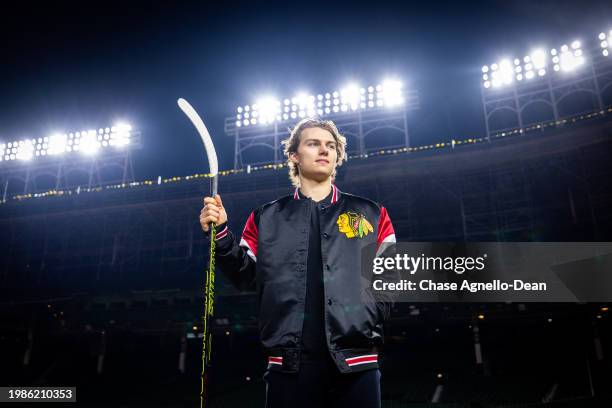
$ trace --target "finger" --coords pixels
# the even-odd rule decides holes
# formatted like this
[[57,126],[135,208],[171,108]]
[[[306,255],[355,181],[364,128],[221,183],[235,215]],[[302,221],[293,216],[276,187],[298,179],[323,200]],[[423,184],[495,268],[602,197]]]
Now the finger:
[[215,200],[218,206],[222,208],[223,208],[222,200],[220,195],[218,193],[215,197]]
[[205,216],[213,214],[217,216],[218,217],[221,212],[219,209],[209,208],[206,209],[201,211],[200,214],[201,215]]
[[219,218],[219,214],[217,213],[212,213],[208,212],[210,213],[203,214],[202,218],[209,219],[207,218],[213,217],[217,219]]
[[214,216],[207,216],[200,219],[200,222],[206,224],[214,223],[216,224],[218,220],[218,217]]
[[214,198],[210,197],[205,197],[203,202],[205,203],[203,204],[215,204],[216,202],[216,200]]
[[200,220],[203,221],[210,222],[210,219],[211,217],[218,218],[218,214],[207,212],[205,213],[200,215]]
[[219,207],[213,204],[207,204],[202,208],[201,212],[207,211],[209,210],[220,211]]

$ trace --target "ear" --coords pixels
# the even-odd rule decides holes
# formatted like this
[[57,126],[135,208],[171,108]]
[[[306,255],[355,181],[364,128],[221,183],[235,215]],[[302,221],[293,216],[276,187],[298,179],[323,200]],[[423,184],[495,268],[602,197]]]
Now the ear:
[[290,152],[289,158],[295,165],[299,165],[299,157],[297,152],[292,152],[291,154]]

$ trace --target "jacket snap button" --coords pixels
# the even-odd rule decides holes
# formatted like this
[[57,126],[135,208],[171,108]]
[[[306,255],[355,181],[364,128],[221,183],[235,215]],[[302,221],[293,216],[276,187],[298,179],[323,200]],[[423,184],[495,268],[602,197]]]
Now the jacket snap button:
[[328,299],[327,302],[328,305],[332,305],[332,300],[330,299]]
[[322,234],[323,238],[327,238],[325,239],[329,238],[329,235],[327,233],[324,233]]

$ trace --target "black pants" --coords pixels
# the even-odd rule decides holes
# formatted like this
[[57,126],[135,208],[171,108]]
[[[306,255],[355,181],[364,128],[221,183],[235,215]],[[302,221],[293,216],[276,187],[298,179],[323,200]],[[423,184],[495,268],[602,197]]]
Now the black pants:
[[381,408],[380,375],[379,369],[373,369],[355,373],[341,374],[331,359],[327,361],[319,362],[301,362],[299,373],[284,373],[267,370],[263,377],[266,383],[266,408],[321,408],[325,407],[344,408]]

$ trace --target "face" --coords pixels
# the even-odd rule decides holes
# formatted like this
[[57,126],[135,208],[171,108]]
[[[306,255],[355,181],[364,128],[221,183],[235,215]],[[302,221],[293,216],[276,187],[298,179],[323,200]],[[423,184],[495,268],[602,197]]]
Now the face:
[[347,238],[353,238],[355,235],[352,228],[351,229],[349,217],[347,214],[341,214],[337,220],[337,222],[338,228],[340,232],[345,234]]
[[308,128],[302,131],[297,152],[291,155],[291,160],[298,165],[301,177],[321,182],[327,180],[333,173],[337,164],[337,144],[333,136],[329,131],[319,128]]

